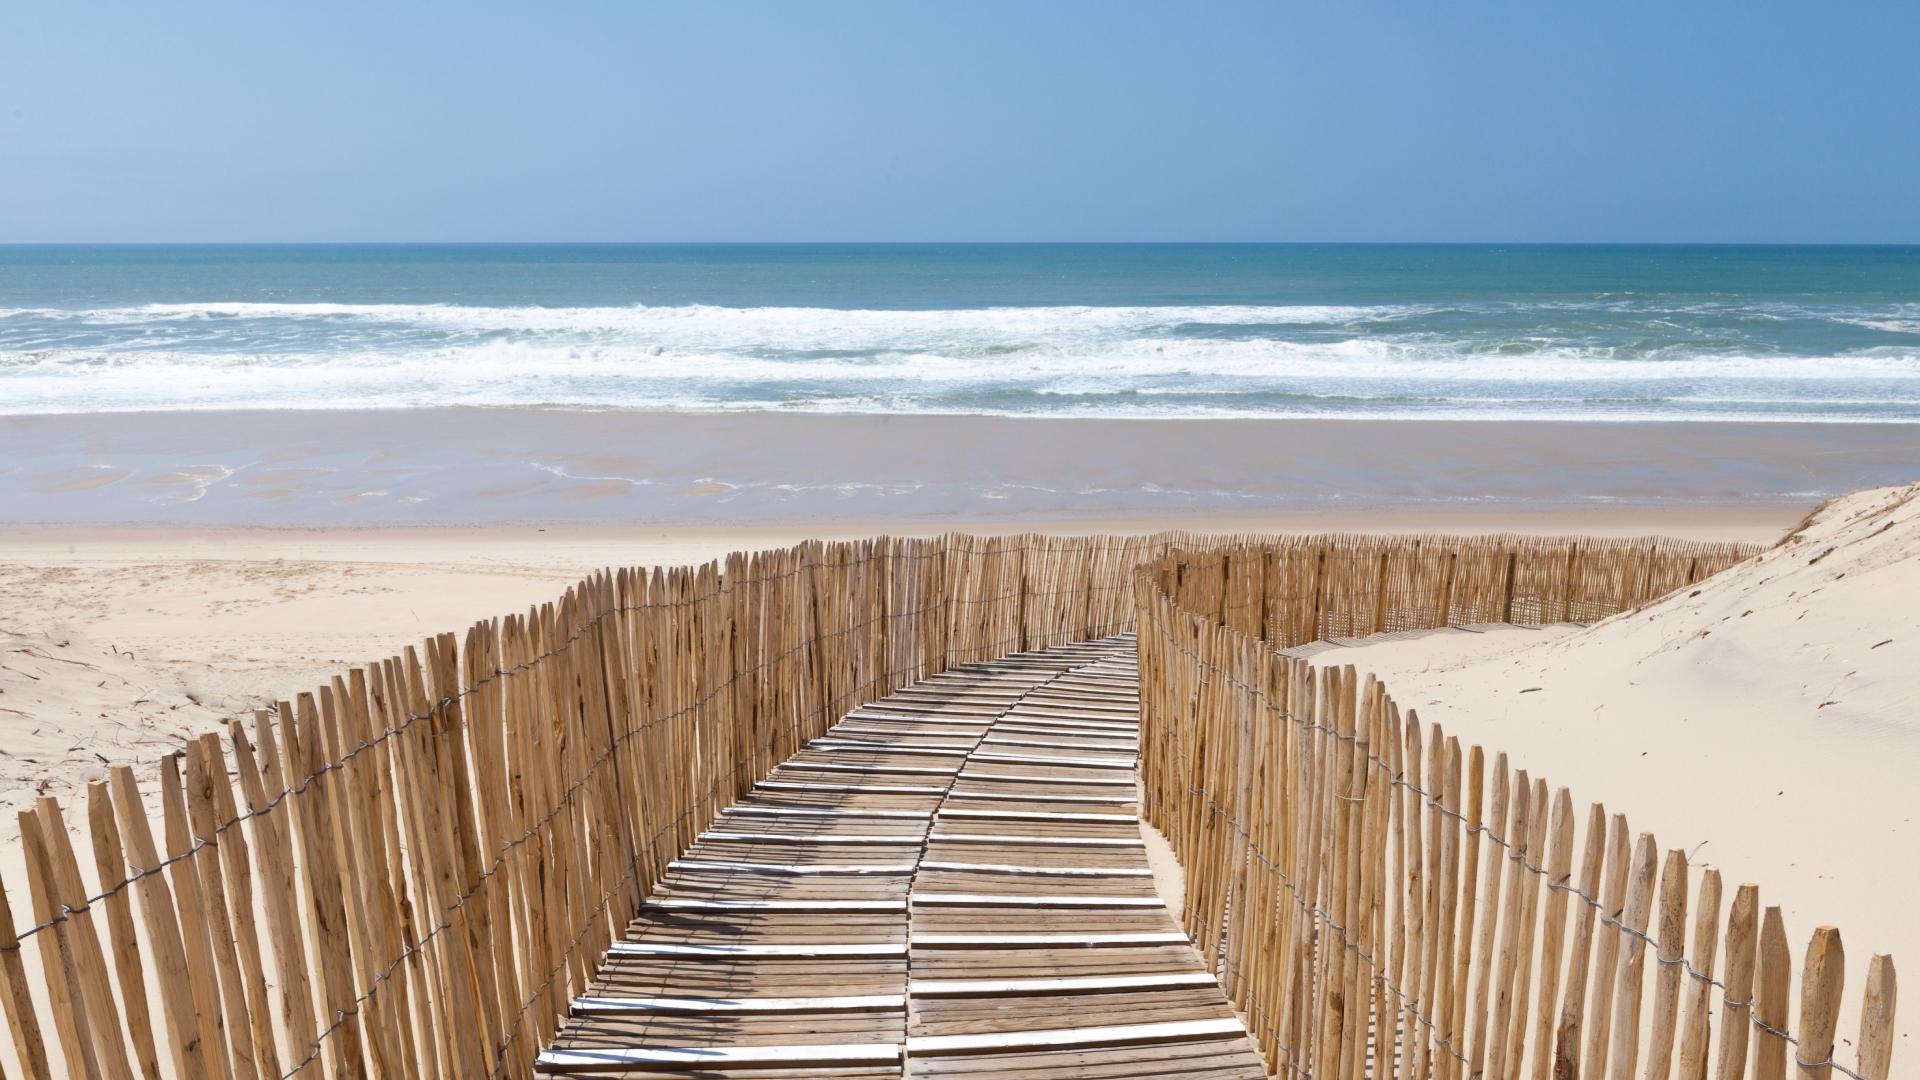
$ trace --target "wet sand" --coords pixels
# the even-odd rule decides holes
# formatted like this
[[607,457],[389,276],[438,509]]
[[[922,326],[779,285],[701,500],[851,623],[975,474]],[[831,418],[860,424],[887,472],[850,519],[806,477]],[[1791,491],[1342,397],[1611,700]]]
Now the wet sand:
[[703,523],[946,523],[966,527],[1177,518],[1257,527],[1279,515],[1340,517],[1388,510],[1440,519],[1492,509],[1568,513],[1601,507],[1666,508],[1808,508],[1824,497],[1920,477],[1920,428],[1893,424],[1480,422],[1262,419],[1170,420],[784,414],[684,414],[517,409],[151,413],[0,417],[0,524],[161,524],[267,526]]

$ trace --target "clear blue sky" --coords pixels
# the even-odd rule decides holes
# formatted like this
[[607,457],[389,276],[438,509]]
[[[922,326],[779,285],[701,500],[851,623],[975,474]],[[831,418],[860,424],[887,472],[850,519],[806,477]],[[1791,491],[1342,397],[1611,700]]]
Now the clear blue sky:
[[1920,4],[1905,2],[1585,3],[1081,2],[1077,0],[700,3],[104,3],[21,0],[0,13],[0,241],[721,240],[1920,241]]

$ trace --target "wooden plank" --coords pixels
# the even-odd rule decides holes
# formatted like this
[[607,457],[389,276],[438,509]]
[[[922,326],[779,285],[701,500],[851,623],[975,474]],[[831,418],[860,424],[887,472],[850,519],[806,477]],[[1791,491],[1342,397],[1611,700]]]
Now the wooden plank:
[[1093,804],[1132,804],[1138,801],[1136,796],[1078,795],[1005,793],[956,790],[949,793],[949,801],[954,799],[990,801],[1002,801]]
[[1083,741],[1064,741],[1057,739],[1043,739],[1039,738],[990,736],[981,740],[982,745],[1008,746],[1078,750],[1137,750],[1137,742],[1130,740],[1128,745],[1110,747],[1100,744]]
[[671,861],[667,868],[673,872],[709,872],[807,876],[812,875],[868,875],[887,876],[910,875],[915,871],[915,863],[846,864],[790,864],[680,859]]
[[1104,991],[1117,991],[1217,985],[1209,972],[1192,972],[1112,977],[993,979],[912,979],[908,984],[910,996],[929,998],[982,996],[989,997]]
[[1132,778],[1097,778],[1058,776],[1035,776],[1000,774],[975,771],[968,771],[960,774],[960,781],[967,781],[1044,784],[1050,786],[1066,785],[1075,786],[1092,786],[1133,788],[1135,783]]
[[1016,907],[1069,908],[1143,908],[1152,909],[1165,907],[1158,897],[1011,894],[999,895],[956,893],[935,893],[915,891],[910,900],[916,906]]
[[808,749],[817,751],[880,754],[904,756],[967,757],[971,751],[951,747],[872,740],[857,740],[849,738],[831,739],[822,737],[807,744]]
[[789,760],[780,764],[779,769],[879,775],[901,774],[906,775],[934,775],[951,776],[959,773],[959,767],[947,768],[916,766],[872,765],[858,765],[829,762],[818,762]]
[[819,783],[766,779],[754,784],[754,790],[767,789],[783,791],[808,791],[846,793],[913,794],[940,795],[945,793],[947,789],[942,787],[905,785],[862,785]]
[[869,809],[834,807],[792,807],[749,805],[737,805],[724,808],[721,813],[726,816],[764,816],[884,818],[927,820],[933,816],[933,810],[893,809]]
[[1054,836],[1028,836],[997,834],[970,834],[934,833],[925,838],[930,842],[995,844],[1018,846],[1092,846],[1145,848],[1145,840],[1134,838]]
[[1135,815],[1081,812],[965,809],[943,808],[937,813],[940,820],[952,818],[1076,822],[1115,823],[1130,824],[1138,821]]
[[877,834],[803,834],[740,832],[709,832],[699,834],[700,841],[802,844],[871,845],[918,847],[922,841],[921,836]]
[[923,859],[919,865],[921,870],[941,870],[971,872],[994,872],[1021,875],[1111,877],[1152,877],[1152,870],[1145,868],[1123,867],[1080,867],[1076,866],[1046,867],[1025,865],[938,861]]
[[906,995],[850,995],[829,997],[774,997],[752,998],[688,997],[667,996],[644,998],[582,997],[573,1000],[571,1010],[574,1015],[605,1015],[667,1013],[720,1014],[847,1012],[905,1010],[907,1001]]
[[974,934],[914,932],[911,945],[915,948],[1121,948],[1160,945],[1185,945],[1188,940],[1185,934],[1177,932],[1090,933],[1072,934],[978,933]]
[[631,942],[613,942],[608,949],[608,956],[666,956],[680,958],[701,958],[730,959],[744,957],[776,957],[799,958],[905,956],[909,948],[906,943],[851,944],[831,942],[811,943],[756,943],[722,944]]
[[1137,763],[1137,759],[1129,758],[1051,756],[998,752],[974,752],[968,760],[1001,763],[1016,763],[1055,766],[1067,766],[1132,770]]
[[611,1049],[558,1049],[543,1051],[535,1061],[535,1069],[546,1072],[618,1071],[665,1067],[710,1069],[792,1067],[898,1063],[903,1051],[899,1044],[844,1044],[759,1046],[642,1047]]
[[927,1036],[910,1037],[906,1046],[909,1056],[955,1054],[1105,1045],[1155,1044],[1179,1040],[1229,1037],[1244,1034],[1244,1029],[1238,1020],[1229,1018],[1118,1026],[1088,1027],[1000,1033],[985,1035]]
[[906,911],[906,901],[878,900],[697,900],[669,896],[648,900],[642,905],[643,909],[663,911],[754,911],[777,912],[846,912],[873,913]]

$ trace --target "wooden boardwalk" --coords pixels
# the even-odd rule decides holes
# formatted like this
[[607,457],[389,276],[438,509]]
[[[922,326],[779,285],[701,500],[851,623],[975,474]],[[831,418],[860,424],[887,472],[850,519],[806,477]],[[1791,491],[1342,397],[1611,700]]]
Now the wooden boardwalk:
[[1265,1071],[1241,1024],[1155,892],[1136,815],[1137,683],[1131,638],[1118,637],[957,667],[855,711],[779,767],[674,863],[537,1066],[546,1073],[694,1077],[1264,1077]]

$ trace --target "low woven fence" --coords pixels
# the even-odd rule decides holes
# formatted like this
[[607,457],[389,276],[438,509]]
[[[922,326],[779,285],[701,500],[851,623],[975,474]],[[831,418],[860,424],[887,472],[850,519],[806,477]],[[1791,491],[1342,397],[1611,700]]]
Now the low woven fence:
[[1579,814],[1570,792],[1400,711],[1380,682],[1347,668],[1318,670],[1278,650],[1320,638],[1478,622],[1587,619],[1627,609],[1740,559],[1746,551],[1669,542],[1337,539],[1170,554],[1136,578],[1142,689],[1143,814],[1168,836],[1186,873],[1185,926],[1279,1076],[1318,1077],[1773,1078],[1888,1077],[1894,1036],[1895,977],[1891,957],[1874,956],[1860,998],[1857,1040],[1838,1031],[1845,961],[1838,929],[1819,927],[1796,960],[1778,907],[1763,906],[1758,886],[1738,885],[1729,901],[1717,870],[1691,871],[1684,851],[1668,851],[1596,802]]
[[[734,555],[712,565],[603,571],[552,603],[443,636],[236,719],[161,761],[157,786],[123,765],[89,787],[84,807],[43,799],[19,815],[25,878],[0,891],[0,990],[11,1041],[1,1054],[9,1076],[285,1078],[300,1075],[458,1078],[521,1075],[670,862],[722,808],[848,710],[954,664],[1129,630],[1146,613],[1153,813],[1181,842],[1194,878],[1196,932],[1256,1020],[1263,1046],[1300,1046],[1293,1028],[1268,1025],[1264,1010],[1302,1001],[1292,981],[1254,987],[1274,975],[1268,917],[1246,890],[1256,852],[1292,859],[1273,833],[1226,843],[1225,823],[1295,821],[1257,815],[1249,803],[1222,816],[1178,793],[1189,768],[1213,769],[1266,699],[1233,697],[1225,682],[1183,683],[1208,696],[1223,731],[1199,759],[1200,715],[1165,696],[1208,663],[1269,664],[1242,674],[1261,688],[1282,669],[1256,637],[1279,625],[1286,638],[1488,617],[1490,610],[1514,619],[1587,616],[1649,599],[1749,552],[1642,542],[1560,544],[1502,538],[1394,541],[1382,549],[1356,538],[1151,537],[882,539]],[[1298,772],[1275,769],[1258,788],[1259,815],[1281,814]],[[1141,566],[1158,566],[1186,612],[1157,586],[1137,586]],[[1317,1023],[1327,1014],[1295,1004],[1287,1024]],[[1217,548],[1213,563],[1175,552]]]
[[5,1073],[33,1077],[521,1076],[664,869],[725,806],[846,711],[954,663],[1119,632],[1132,624],[1131,572],[1188,537],[961,537],[804,544],[693,568],[620,570],[593,575],[552,604],[443,635],[193,740],[160,763],[157,793],[118,766],[72,812],[47,797],[18,817],[27,879],[0,893],[0,996],[12,1038]]

